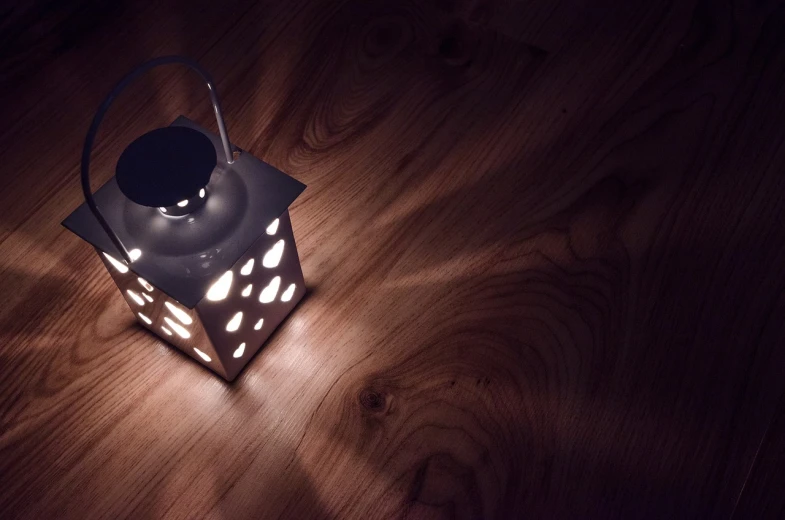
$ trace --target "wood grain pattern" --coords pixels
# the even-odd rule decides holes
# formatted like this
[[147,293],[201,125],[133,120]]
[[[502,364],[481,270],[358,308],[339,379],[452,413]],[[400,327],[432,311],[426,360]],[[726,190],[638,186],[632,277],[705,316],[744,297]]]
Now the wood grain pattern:
[[[777,1],[629,3],[618,0],[394,0],[185,2],[145,0],[94,13],[75,42],[54,56],[40,52],[52,43],[15,45],[2,82],[0,225],[0,518],[745,518],[782,515],[780,451],[785,383],[785,206],[785,96],[785,8]],[[77,172],[83,134],[98,103],[117,78],[143,59],[167,53],[184,53],[200,61],[217,79],[232,141],[310,186],[290,211],[310,294],[233,385],[226,384],[136,326],[92,249],[58,226],[80,199]],[[184,114],[213,129],[209,104],[195,78],[175,68],[157,71],[130,89],[110,113],[94,154],[95,186],[109,178],[119,153],[135,136]],[[85,2],[47,14],[37,27],[61,27]],[[13,33],[5,41],[30,42],[34,33]]]

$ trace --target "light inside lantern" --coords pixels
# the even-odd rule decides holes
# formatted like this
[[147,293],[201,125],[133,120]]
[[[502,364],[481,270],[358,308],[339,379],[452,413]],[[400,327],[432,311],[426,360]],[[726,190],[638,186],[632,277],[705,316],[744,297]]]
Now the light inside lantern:
[[145,302],[144,301],[137,293],[129,289],[128,291],[127,289],[127,294],[131,297],[134,302],[141,306],[143,306]]
[[281,301],[283,302],[287,302],[291,300],[296,288],[295,284],[290,284],[290,285],[282,295],[281,297]]
[[280,276],[275,276],[268,285],[268,286],[264,288],[260,294],[259,301],[262,303],[268,303],[272,302],[275,298],[277,294],[280,284],[281,279]]
[[188,204],[188,199],[181,201],[177,203],[177,206],[183,208],[181,207],[186,207]]
[[142,254],[141,250],[139,249],[132,249],[129,253],[129,257],[130,257],[132,261],[134,261],[140,258]]
[[223,300],[227,297],[232,284],[233,276],[232,271],[227,271],[220,279],[211,286],[206,295],[207,299],[211,301],[219,301]]
[[240,274],[244,276],[246,276],[250,275],[253,269],[254,263],[254,259],[252,258],[246,262],[241,269]]
[[191,317],[184,310],[180,308],[166,300],[165,305],[170,312],[181,322],[185,325],[190,325],[193,321]]
[[201,188],[199,192],[199,196],[200,198],[204,198],[206,194],[206,192],[204,188]]
[[284,240],[280,239],[264,256],[262,262],[264,267],[269,268],[273,268],[278,266],[280,262],[283,253],[284,247]]
[[190,332],[178,323],[177,323],[168,317],[164,317],[164,320],[169,327],[182,338],[187,339],[191,337]]
[[229,332],[234,332],[238,330],[241,324],[243,316],[243,312],[237,312],[227,324],[225,329]]
[[126,265],[117,260],[110,255],[104,252],[103,254],[112,265],[122,274],[126,273],[130,270]]
[[144,287],[146,291],[151,292],[154,290],[153,286],[150,284],[144,279],[140,277],[139,276],[138,280],[140,284]]

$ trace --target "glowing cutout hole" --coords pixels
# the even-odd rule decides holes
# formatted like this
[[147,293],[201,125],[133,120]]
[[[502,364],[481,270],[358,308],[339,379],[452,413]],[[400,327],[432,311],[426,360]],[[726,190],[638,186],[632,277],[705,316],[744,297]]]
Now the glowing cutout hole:
[[261,319],[255,324],[254,329],[255,330],[259,330],[261,329],[263,325],[264,319]]
[[280,276],[275,276],[268,285],[268,286],[264,288],[260,294],[259,299],[260,303],[268,303],[272,302],[275,298],[278,292],[280,285],[281,280]]
[[277,232],[279,224],[279,219],[276,218],[266,229],[266,233],[269,235],[273,235]]
[[170,312],[181,322],[185,325],[189,325],[193,323],[192,319],[187,312],[166,300],[165,305]]
[[169,327],[182,338],[187,339],[191,337],[190,332],[178,323],[174,321],[168,317],[164,317],[164,320]]
[[223,300],[227,297],[232,284],[233,275],[232,271],[227,271],[221,278],[212,285],[208,291],[206,296],[209,301],[219,301]]
[[264,256],[262,262],[264,267],[268,268],[272,268],[277,267],[280,262],[283,253],[284,247],[284,240],[280,239]]
[[154,300],[150,295],[146,293],[142,293],[142,295],[148,302],[152,303]]
[[227,324],[225,329],[229,332],[234,332],[238,330],[241,324],[243,316],[243,312],[237,312]]
[[244,276],[250,275],[253,269],[254,263],[254,259],[252,258],[245,263],[241,269],[240,274]]
[[152,324],[152,320],[148,317],[145,315],[141,313],[138,313],[138,315],[146,324],[150,325]]
[[129,289],[127,293],[135,303],[141,306],[143,306],[145,302],[137,293]]
[[296,287],[295,284],[290,284],[290,285],[282,295],[281,297],[281,301],[283,302],[287,302],[291,300],[295,291]]
[[242,291],[241,295],[244,297],[248,297],[251,294],[253,286],[254,285],[250,284]]
[[233,356],[235,358],[240,358],[244,353],[246,343],[241,343],[238,348],[234,351]]
[[163,332],[170,336],[173,335],[172,331],[166,327],[164,326],[160,327],[162,328]]
[[151,292],[154,290],[153,286],[143,278],[139,277],[138,279],[139,283],[143,286],[146,291]]
[[194,351],[206,362],[211,362],[211,357],[206,354],[197,348],[194,348]]
[[126,265],[117,260],[110,255],[104,252],[104,255],[110,263],[114,267],[121,273],[126,273],[130,270]]
[[132,261],[134,261],[141,257],[142,253],[140,249],[132,249],[129,253],[129,257],[130,257]]

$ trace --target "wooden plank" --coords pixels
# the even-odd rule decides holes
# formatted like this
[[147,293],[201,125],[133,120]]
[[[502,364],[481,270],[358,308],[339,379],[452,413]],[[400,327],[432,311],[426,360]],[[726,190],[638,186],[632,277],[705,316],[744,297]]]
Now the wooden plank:
[[[108,20],[83,41],[3,95],[13,100],[0,139],[4,162],[0,225],[0,462],[0,516],[14,518],[294,518],[727,517],[776,491],[775,471],[754,462],[762,442],[769,449],[785,367],[783,305],[783,206],[784,126],[782,9],[773,2],[730,6],[693,2],[639,6],[614,0],[547,2],[246,2],[221,3],[149,2]],[[233,385],[227,385],[137,328],[91,250],[56,225],[80,200],[76,174],[83,130],[102,96],[125,70],[146,57],[180,51],[198,58],[216,77],[234,142],[310,185],[291,213],[310,295]],[[193,78],[167,69],[140,83],[112,113],[95,154],[96,186],[111,175],[111,164],[131,138],[182,113],[210,127],[210,109]]]

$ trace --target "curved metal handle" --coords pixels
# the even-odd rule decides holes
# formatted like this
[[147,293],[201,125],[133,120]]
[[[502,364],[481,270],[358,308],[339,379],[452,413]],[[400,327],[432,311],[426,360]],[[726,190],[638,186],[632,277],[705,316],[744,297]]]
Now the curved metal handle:
[[111,104],[124,88],[141,75],[153,68],[162,65],[174,63],[184,64],[199,74],[207,85],[214,110],[227,163],[232,164],[233,158],[232,151],[215,86],[210,75],[195,62],[185,57],[173,55],[153,59],[142,64],[124,77],[112,90],[103,101],[93,119],[85,140],[82,154],[81,169],[81,182],[85,200],[89,208],[111,240],[129,265],[132,261],[129,253],[119,238],[103,216],[95,202],[90,185],[89,172],[90,158],[93,145],[99,126]]

